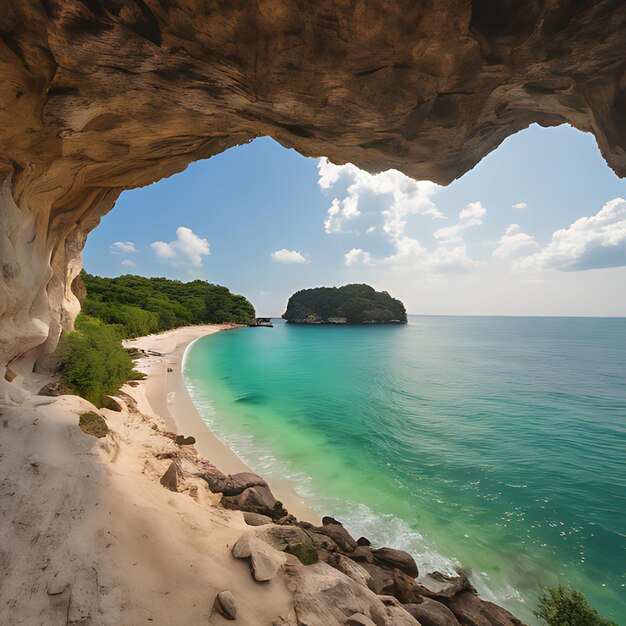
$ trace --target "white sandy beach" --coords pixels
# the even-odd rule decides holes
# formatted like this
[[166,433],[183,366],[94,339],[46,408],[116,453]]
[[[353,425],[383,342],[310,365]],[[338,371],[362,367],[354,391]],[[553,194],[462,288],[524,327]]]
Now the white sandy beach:
[[[75,395],[45,396],[36,393],[45,376],[17,376],[11,384],[19,386],[21,401],[0,400],[0,558],[4,573],[0,587],[0,622],[1,626],[88,624],[107,626],[224,624],[233,623],[214,609],[217,596],[226,590],[235,604],[237,623],[247,626],[374,624],[381,626],[415,626],[419,624],[394,596],[380,595],[369,571],[338,550],[357,551],[356,542],[341,526],[331,522],[332,533],[313,530],[316,554],[322,556],[326,545],[333,549],[333,564],[322,559],[305,565],[285,548],[313,537],[297,525],[247,524],[241,511],[222,507],[222,495],[212,492],[202,474],[211,469],[206,461],[226,472],[247,471],[246,465],[208,429],[192,404],[181,377],[181,365],[185,347],[196,338],[224,329],[217,326],[196,326],[135,340],[131,344],[149,352],[139,365],[148,375],[144,381],[130,381],[115,398],[120,407],[100,408]],[[308,510],[288,486],[272,482],[272,490],[299,519],[317,522],[319,516]],[[107,431],[98,438],[79,425],[87,412],[103,416]],[[176,445],[171,432],[196,436],[196,445]],[[487,604],[472,596],[473,610],[482,612]],[[522,626],[521,621],[498,621],[505,626]],[[358,549],[375,559],[371,548],[359,545]],[[381,561],[375,572],[392,570]],[[438,611],[448,610],[435,602]]]
[[[138,360],[136,369],[146,374],[147,378],[134,386],[126,385],[123,390],[133,397],[143,413],[162,418],[166,428],[179,434],[195,437],[197,451],[225,473],[252,471],[241,458],[212,432],[199,414],[190,397],[182,376],[183,357],[188,346],[196,339],[222,331],[236,330],[237,325],[198,325],[179,328],[162,333],[125,341],[124,345],[142,350],[149,353]],[[300,519],[318,523],[320,515],[306,506],[288,482],[272,480],[270,485],[276,497],[283,502],[288,511]]]
[[[248,564],[231,556],[232,545],[249,530],[240,511],[227,511],[220,506],[220,496],[211,493],[205,481],[194,476],[197,455],[192,446],[179,447],[165,434],[164,419],[146,411],[148,395],[166,418],[183,415],[185,394],[179,392],[171,414],[158,405],[159,385],[166,385],[166,377],[156,374],[172,364],[169,356],[150,364],[153,375],[135,387],[127,385],[117,399],[122,410],[98,409],[86,400],[69,394],[51,398],[26,391],[44,382],[39,375],[23,381],[23,402],[0,401],[0,554],[4,572],[0,589],[0,624],[8,626],[23,624],[58,626],[65,624],[98,624],[104,626],[148,624],[230,624],[213,610],[214,597],[222,590],[231,590],[237,599],[239,624],[293,624],[293,596],[281,576],[260,586],[251,576]],[[200,446],[233,470],[246,467],[200,424],[196,432]],[[110,434],[100,440],[85,433],[78,427],[80,414],[94,410],[105,417]],[[200,334],[219,329],[196,328],[146,340],[147,344],[183,349],[183,343]],[[192,468],[174,493],[159,483],[175,457]],[[191,431],[192,419],[183,423]]]

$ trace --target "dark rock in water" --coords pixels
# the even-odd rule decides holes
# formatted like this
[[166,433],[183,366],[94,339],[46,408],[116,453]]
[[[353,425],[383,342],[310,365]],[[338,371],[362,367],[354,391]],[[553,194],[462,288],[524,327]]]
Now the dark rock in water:
[[418,568],[412,556],[405,551],[384,547],[379,549],[373,550],[373,553],[375,560],[389,567],[397,568],[409,575],[415,577],[419,575]]
[[160,484],[171,491],[176,492],[178,491],[178,482],[180,470],[176,461],[172,461],[163,475],[160,480]]
[[459,622],[451,611],[444,605],[431,599],[424,599],[422,603],[418,604],[405,604],[404,607],[422,626],[459,626]]
[[480,599],[475,593],[469,591],[465,591],[446,601],[447,606],[464,626],[525,626],[524,623],[503,608],[491,603]]
[[215,599],[213,608],[216,611],[228,620],[235,620],[237,613],[237,606],[236,601],[233,595],[230,591],[226,590],[217,594]]
[[360,546],[369,546],[372,544],[371,543],[367,538],[363,537],[359,537],[357,540],[357,545]]
[[294,556],[304,565],[311,565],[318,562],[319,558],[317,550],[312,543],[300,543],[287,546],[286,550],[284,551]]
[[240,397],[235,400],[236,403],[248,404],[259,405],[264,404],[266,400],[263,395],[259,394],[250,394]]
[[341,522],[338,521],[334,518],[329,516],[326,516],[322,517],[322,525],[330,525],[330,524],[342,526]]
[[195,437],[191,436],[186,437],[182,435],[178,435],[175,439],[175,443],[180,446],[187,445],[193,445],[197,442],[196,441]]
[[248,525],[253,526],[260,526],[272,523],[272,519],[268,516],[260,514],[247,511],[244,511],[243,514],[244,520]]

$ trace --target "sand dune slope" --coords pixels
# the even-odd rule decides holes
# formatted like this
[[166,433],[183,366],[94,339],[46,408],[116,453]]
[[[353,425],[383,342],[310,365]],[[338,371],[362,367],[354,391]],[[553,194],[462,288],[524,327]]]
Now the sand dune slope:
[[188,624],[227,623],[220,615],[209,616],[216,593],[229,588],[237,599],[240,624],[290,623],[292,611],[291,596],[280,577],[260,586],[251,578],[247,564],[232,558],[229,549],[246,528],[240,513],[217,508],[214,496],[199,482],[193,494],[167,492],[157,481],[169,463],[156,457],[175,444],[157,432],[138,414],[102,411],[115,433],[99,440],[82,432],[78,426],[78,413],[94,408],[85,401],[69,395],[55,399],[35,397],[20,407],[0,408],[0,624],[88,624]]

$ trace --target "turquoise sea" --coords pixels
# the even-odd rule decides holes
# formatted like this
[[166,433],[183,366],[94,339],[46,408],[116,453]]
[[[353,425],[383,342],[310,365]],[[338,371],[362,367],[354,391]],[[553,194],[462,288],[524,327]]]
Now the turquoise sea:
[[626,625],[626,319],[566,318],[444,317],[411,316],[408,326],[294,326],[275,319],[275,328],[240,329],[199,339],[187,352],[183,375],[202,418],[254,469],[266,477],[289,478],[308,505],[343,521],[355,536],[364,535],[376,543],[404,548],[414,554],[423,571],[450,570],[458,564],[469,570],[483,597],[497,601],[531,622],[535,596],[541,586],[570,582],[584,592],[598,611]]

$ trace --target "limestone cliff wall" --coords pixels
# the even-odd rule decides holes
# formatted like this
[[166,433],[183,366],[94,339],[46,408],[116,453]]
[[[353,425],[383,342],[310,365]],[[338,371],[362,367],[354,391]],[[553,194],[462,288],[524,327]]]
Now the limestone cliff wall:
[[145,185],[184,169],[190,163],[261,135],[269,135],[307,156],[325,155],[337,163],[349,161],[372,171],[394,167],[414,177],[446,183],[466,172],[509,135],[535,122],[548,126],[566,122],[594,134],[609,165],[620,175],[626,175],[626,3],[620,0],[402,0],[383,2],[360,0],[6,0],[0,3],[0,328],[0,367],[27,353],[33,358],[53,348],[62,328],[70,328],[79,306],[71,287],[80,267],[80,253],[86,237],[124,189]]

